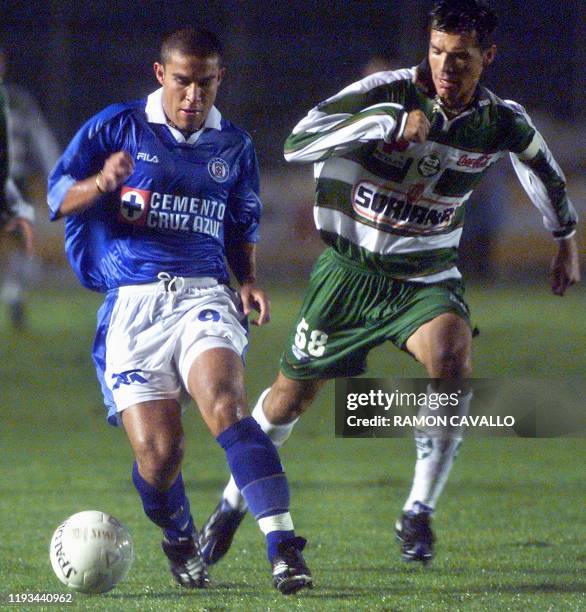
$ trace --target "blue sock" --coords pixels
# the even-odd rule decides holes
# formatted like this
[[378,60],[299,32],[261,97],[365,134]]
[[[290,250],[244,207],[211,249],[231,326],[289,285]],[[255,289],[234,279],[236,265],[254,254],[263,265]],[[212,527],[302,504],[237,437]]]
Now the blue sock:
[[164,530],[165,537],[169,540],[190,537],[194,530],[193,520],[190,513],[190,506],[185,491],[181,473],[169,489],[162,491],[156,488],[144,480],[140,474],[136,461],[133,465],[132,479],[135,486],[140,495],[145,513],[153,522]]
[[294,531],[273,531],[266,534],[267,551],[267,555],[270,563],[278,553],[278,544],[284,541],[291,539],[295,537]]
[[[237,486],[241,490],[250,511],[257,520],[276,515],[288,513],[290,503],[288,482],[282,467],[277,450],[269,438],[252,417],[246,417],[223,431],[216,439],[226,453],[227,461]],[[267,545],[269,560],[275,556],[279,542],[294,537],[294,530],[272,530],[267,535]]]

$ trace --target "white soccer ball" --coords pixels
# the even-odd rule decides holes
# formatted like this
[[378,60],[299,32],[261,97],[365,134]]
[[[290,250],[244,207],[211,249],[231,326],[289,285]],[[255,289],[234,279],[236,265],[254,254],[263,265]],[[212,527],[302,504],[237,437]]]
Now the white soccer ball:
[[80,512],[69,517],[57,528],[51,540],[50,549],[50,558],[53,569],[60,581],[73,590],[85,593],[102,593],[110,590],[127,575],[134,558],[134,547],[129,531],[115,518],[105,513],[93,510]]

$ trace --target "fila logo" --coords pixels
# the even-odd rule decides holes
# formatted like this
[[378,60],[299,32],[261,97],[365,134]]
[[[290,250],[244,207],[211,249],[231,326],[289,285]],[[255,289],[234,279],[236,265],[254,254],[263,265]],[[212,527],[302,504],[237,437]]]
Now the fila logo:
[[144,152],[138,152],[137,157],[138,160],[140,160],[144,161],[148,163],[158,164],[159,160],[157,155],[149,155],[148,153]]
[[113,386],[113,390],[118,389],[122,385],[129,385],[133,383],[145,384],[148,381],[138,373],[143,371],[139,369],[132,369],[134,370],[129,370],[119,373],[113,373],[112,378],[117,380]]

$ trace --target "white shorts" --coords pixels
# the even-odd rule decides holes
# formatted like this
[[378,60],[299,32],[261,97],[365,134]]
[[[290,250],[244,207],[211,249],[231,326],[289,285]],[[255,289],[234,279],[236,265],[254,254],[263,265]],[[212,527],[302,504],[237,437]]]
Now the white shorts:
[[98,314],[98,326],[93,354],[108,413],[108,420],[113,424],[118,424],[118,413],[132,405],[150,400],[179,399],[187,387],[188,374],[195,359],[204,351],[214,348],[226,348],[234,351],[243,359],[248,343],[247,320],[241,309],[239,296],[233,290],[211,278],[178,278],[173,281],[164,281],[140,285],[126,286],[110,291]]

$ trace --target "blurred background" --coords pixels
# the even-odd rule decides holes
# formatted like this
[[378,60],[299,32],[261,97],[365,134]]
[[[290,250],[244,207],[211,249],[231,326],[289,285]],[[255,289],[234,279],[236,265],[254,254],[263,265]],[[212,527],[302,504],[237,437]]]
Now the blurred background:
[[[268,277],[304,278],[322,246],[313,227],[311,209],[313,191],[311,166],[286,166],[282,156],[282,142],[298,120],[315,104],[371,71],[418,64],[427,48],[426,18],[431,0],[401,0],[335,1],[291,0],[287,2],[217,0],[182,2],[140,2],[49,0],[43,2],[1,1],[0,44],[4,52],[3,68],[8,86],[28,100],[31,145],[21,171],[21,184],[38,208],[39,250],[36,269],[68,281],[61,240],[62,225],[48,223],[44,204],[46,175],[57,150],[63,148],[86,119],[110,103],[143,97],[157,87],[152,70],[162,32],[184,24],[202,25],[219,33],[226,47],[228,72],[217,103],[222,112],[252,134],[260,157],[265,211],[261,250],[262,272]],[[586,77],[586,4],[572,0],[553,3],[531,0],[522,2],[494,1],[500,15],[497,62],[486,72],[485,83],[503,98],[512,98],[527,107],[568,177],[570,195],[580,212],[586,191],[586,139],[584,97]],[[469,203],[461,266],[469,282],[544,279],[554,245],[513,174],[509,160],[499,163]]]

